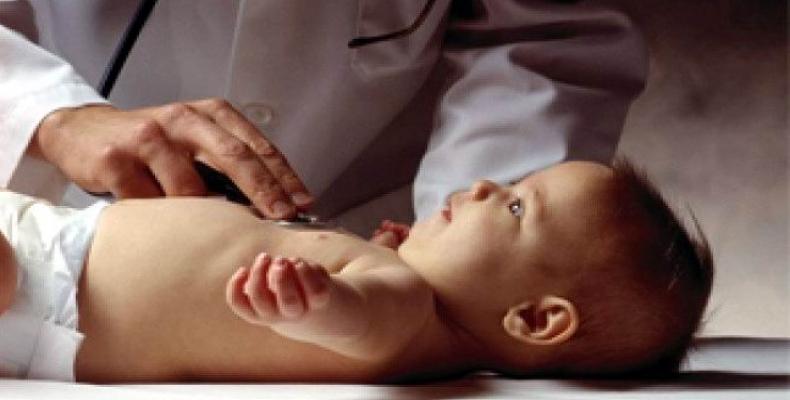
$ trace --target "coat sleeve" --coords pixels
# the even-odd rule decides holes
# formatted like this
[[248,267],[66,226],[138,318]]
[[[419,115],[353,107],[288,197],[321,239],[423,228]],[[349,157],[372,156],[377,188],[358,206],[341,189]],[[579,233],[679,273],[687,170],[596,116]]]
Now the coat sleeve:
[[[30,140],[42,119],[51,112],[64,107],[74,107],[94,103],[103,103],[107,101],[102,97],[75,72],[71,66],[59,58],[34,44],[18,33],[0,24],[0,187],[7,187],[23,156]],[[14,8],[4,7],[0,9],[0,22],[14,20]]]
[[451,72],[449,87],[439,104],[437,123],[414,183],[415,208],[418,219],[425,218],[439,207],[447,194],[466,187],[476,179],[487,178],[502,182],[517,180],[530,172],[564,160],[587,160],[609,163],[613,157],[629,105],[643,87],[647,73],[647,54],[641,35],[625,15],[609,7],[598,5],[593,1],[503,0],[453,2],[445,39],[443,61]]

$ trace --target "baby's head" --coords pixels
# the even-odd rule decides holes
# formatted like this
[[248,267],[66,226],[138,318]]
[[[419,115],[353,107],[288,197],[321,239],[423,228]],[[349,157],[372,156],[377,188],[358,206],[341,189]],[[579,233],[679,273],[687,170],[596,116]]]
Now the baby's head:
[[651,184],[625,161],[618,161],[613,168],[587,162],[568,162],[536,172],[510,186],[500,186],[488,181],[480,181],[467,191],[453,193],[443,211],[415,225],[398,252],[434,288],[441,312],[478,348],[485,367],[512,374],[589,375],[640,373],[666,373],[676,370],[698,326],[710,292],[713,271],[711,255],[703,236],[693,239]]

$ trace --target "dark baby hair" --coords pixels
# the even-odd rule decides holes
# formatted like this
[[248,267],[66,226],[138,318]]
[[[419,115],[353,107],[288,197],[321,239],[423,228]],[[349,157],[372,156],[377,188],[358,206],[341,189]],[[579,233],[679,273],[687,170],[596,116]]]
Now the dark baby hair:
[[614,227],[591,239],[591,252],[588,279],[582,279],[571,296],[586,300],[579,303],[580,326],[576,336],[570,340],[554,367],[544,371],[554,375],[643,376],[659,376],[677,373],[699,328],[711,291],[714,269],[710,247],[696,219],[692,216],[695,232],[693,236],[648,178],[625,158],[619,158],[613,163],[614,177],[610,200],[611,204],[602,215],[606,225]]

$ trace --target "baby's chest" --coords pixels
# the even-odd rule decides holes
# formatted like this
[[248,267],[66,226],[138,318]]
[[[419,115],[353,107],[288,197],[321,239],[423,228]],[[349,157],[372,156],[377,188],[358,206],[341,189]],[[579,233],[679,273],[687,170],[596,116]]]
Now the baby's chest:
[[283,240],[279,241],[278,249],[273,249],[273,256],[298,257],[321,265],[331,273],[339,273],[355,260],[364,257],[391,258],[395,256],[394,252],[350,234],[341,232],[322,230],[303,230],[299,231],[288,229],[289,232],[283,232]]

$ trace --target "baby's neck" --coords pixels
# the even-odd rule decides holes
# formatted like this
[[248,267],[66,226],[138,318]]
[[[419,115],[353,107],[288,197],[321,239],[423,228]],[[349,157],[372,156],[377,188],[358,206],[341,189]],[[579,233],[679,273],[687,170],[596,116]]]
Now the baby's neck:
[[446,313],[438,303],[434,311],[422,330],[415,336],[395,364],[399,370],[395,372],[392,376],[401,376],[404,381],[448,378],[483,369],[484,361],[480,356],[483,352],[480,344],[471,334],[455,321],[448,317]]

